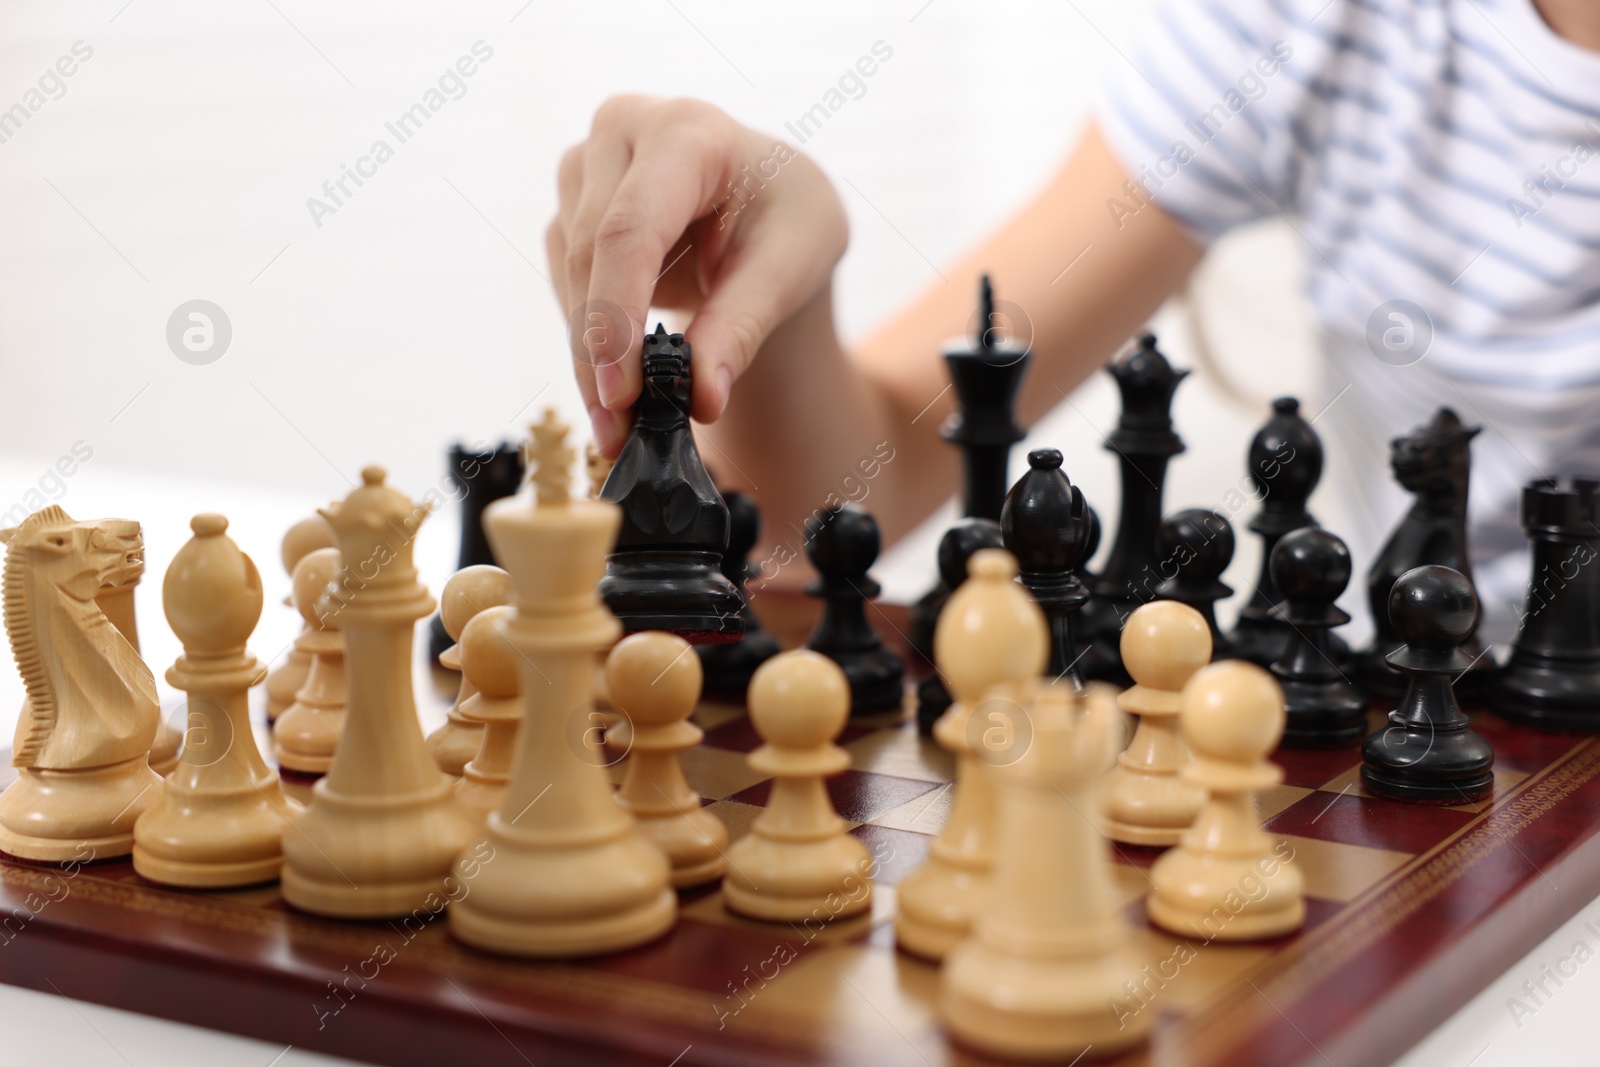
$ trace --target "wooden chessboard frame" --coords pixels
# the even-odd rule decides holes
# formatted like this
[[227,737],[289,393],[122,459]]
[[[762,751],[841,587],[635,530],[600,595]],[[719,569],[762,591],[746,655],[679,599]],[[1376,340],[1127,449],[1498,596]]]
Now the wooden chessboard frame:
[[[875,1064],[977,1064],[989,1061],[948,1043],[931,1011],[938,970],[893,949],[894,885],[922,859],[948,805],[949,758],[905,725],[881,718],[851,723],[842,739],[856,766],[829,787],[838,808],[880,861],[879,890],[872,914],[807,930],[748,922],[727,914],[715,889],[685,893],[679,926],[652,946],[582,963],[532,963],[480,954],[450,939],[443,921],[341,923],[298,913],[283,903],[275,886],[214,893],[165,890],[140,880],[126,860],[42,867],[0,858],[0,981],[355,1059],[404,1067],[442,1062],[680,1065]],[[1600,893],[1600,739],[1530,732],[1478,714],[1474,723],[1497,749],[1497,791],[1487,803],[1443,808],[1400,805],[1363,795],[1353,751],[1279,753],[1287,781],[1257,801],[1267,828],[1292,842],[1307,876],[1310,918],[1305,932],[1262,945],[1191,944],[1192,954],[1178,958],[1178,938],[1150,928],[1143,912],[1144,874],[1156,852],[1126,847],[1114,850],[1114,879],[1137,944],[1157,973],[1128,1007],[1158,1012],[1152,1042],[1115,1062],[1247,1067],[1331,1061],[1343,1067],[1372,1067],[1392,1061]],[[708,742],[687,756],[685,771],[738,836],[760,810],[767,786],[742,761],[757,741],[740,709],[706,704],[697,713]],[[769,592],[761,606],[781,634],[803,633],[809,603]],[[905,631],[904,611],[885,607],[875,617],[887,635]]]

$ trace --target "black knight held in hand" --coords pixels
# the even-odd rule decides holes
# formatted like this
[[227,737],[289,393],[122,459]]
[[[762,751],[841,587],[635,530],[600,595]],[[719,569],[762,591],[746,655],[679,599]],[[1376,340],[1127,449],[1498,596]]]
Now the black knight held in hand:
[[598,592],[629,632],[657,629],[678,633],[693,643],[719,643],[737,640],[744,633],[743,598],[719,568],[731,532],[729,511],[705,469],[697,451],[688,416],[691,374],[691,348],[681,334],[667,334],[661,325],[644,342],[642,365],[644,382],[632,430],[600,494],[621,506],[623,522]]

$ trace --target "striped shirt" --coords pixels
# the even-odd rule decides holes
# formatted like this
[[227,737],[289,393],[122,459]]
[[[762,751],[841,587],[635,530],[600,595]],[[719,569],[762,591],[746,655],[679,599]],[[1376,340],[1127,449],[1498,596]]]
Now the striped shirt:
[[[1517,490],[1528,479],[1600,470],[1600,57],[1556,35],[1527,0],[1183,0],[1163,6],[1129,58],[1104,87],[1097,118],[1131,182],[1106,208],[1117,219],[1155,201],[1204,244],[1241,222],[1282,216],[1301,235],[1308,299],[1322,333],[1329,418],[1317,423],[1329,446],[1329,470],[1372,520],[1352,538],[1352,550],[1370,560],[1406,498],[1385,477],[1387,441],[1445,405],[1485,429],[1474,444],[1473,552],[1496,601],[1516,601],[1526,576],[1526,554],[1515,512]],[[1490,616],[1506,612],[1483,589]]]

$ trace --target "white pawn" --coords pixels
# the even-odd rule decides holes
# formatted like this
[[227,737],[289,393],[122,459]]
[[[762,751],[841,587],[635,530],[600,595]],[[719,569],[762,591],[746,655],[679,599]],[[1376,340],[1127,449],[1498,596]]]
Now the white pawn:
[[293,599],[305,622],[305,630],[296,638],[295,647],[309,656],[310,664],[305,680],[292,703],[273,725],[273,751],[279,768],[305,775],[325,774],[332,763],[343,728],[348,695],[343,640],[335,613],[319,616],[316,602],[341,569],[341,558],[338,548],[315,549],[300,560],[294,570]]
[[1155,1013],[1117,1011],[1126,979],[1137,976],[1140,962],[1118,910],[1107,852],[1094,825],[1086,818],[1098,779],[1111,761],[1121,737],[1121,718],[1114,704],[1089,694],[1086,713],[1074,714],[1072,689],[1033,681],[1018,687],[996,688],[975,713],[1019,720],[1031,727],[1031,742],[1013,762],[993,768],[998,802],[997,834],[991,894],[974,919],[972,933],[947,955],[941,975],[940,1017],[963,1044],[1008,1057],[1065,1061],[1088,1045],[1101,1055],[1142,1041]]
[[1123,663],[1136,684],[1117,697],[1118,707],[1140,718],[1133,738],[1105,782],[1106,812],[1104,831],[1111,840],[1137,845],[1164,847],[1175,845],[1200,812],[1205,798],[1204,791],[1179,779],[1179,771],[1191,757],[1178,725],[1183,685],[1211,660],[1212,642],[1208,623],[1198,611],[1177,601],[1157,601],[1143,605],[1130,614],[1123,627],[1120,642]]
[[[485,564],[460,569],[447,580],[440,597],[440,620],[451,640],[459,643],[466,626],[481,610],[510,603],[511,587],[509,575],[500,567]],[[479,753],[483,740],[484,725],[464,717],[460,710],[476,690],[463,674],[456,698],[448,713],[446,723],[427,736],[427,746],[440,770],[451,777],[461,777],[466,763]],[[458,643],[441,652],[439,665],[449,670],[461,671],[460,652]]]
[[[295,695],[304,683],[310,667],[310,656],[297,647],[293,647],[283,663],[269,672],[266,682],[268,722],[272,723],[293,703]],[[316,549],[334,547],[332,530],[320,515],[313,515],[296,523],[285,533],[281,548],[281,557],[285,572],[292,576],[300,560]],[[296,604],[292,595],[285,596],[285,604],[292,607]]]
[[701,806],[700,797],[686,784],[678,754],[699,744],[704,732],[688,720],[699,698],[702,684],[701,662],[686,640],[667,632],[647,631],[628,636],[614,647],[605,661],[606,688],[612,705],[631,726],[631,752],[617,799],[635,818],[640,833],[663,850],[672,866],[672,883],[677,889],[705,884],[723,877],[728,830],[719,817]]
[[848,835],[824,788],[824,779],[850,768],[850,754],[833,743],[847,721],[851,695],[845,675],[833,660],[806,648],[773,656],[754,672],[747,694],[751,722],[765,743],[747,757],[750,768],[773,779],[769,801],[746,835],[730,848],[722,895],[729,910],[757,919],[786,922],[841,919],[870,910],[873,891],[871,858],[862,842]]
[[1265,670],[1243,661],[1223,661],[1197,672],[1183,690],[1182,731],[1195,756],[1179,774],[1186,783],[1208,790],[1208,799],[1197,821],[1151,869],[1152,891],[1146,903],[1151,922],[1171,932],[1209,942],[1269,939],[1300,928],[1305,918],[1304,883],[1286,843],[1265,833],[1256,821],[1251,794],[1280,784],[1284,772],[1266,758],[1281,738],[1286,720],[1284,697],[1278,682]]
[[483,825],[489,814],[502,806],[515,752],[518,727],[524,713],[516,653],[503,634],[503,623],[515,613],[512,607],[501,605],[488,607],[473,616],[458,636],[459,663],[463,674],[462,689],[472,688],[471,695],[460,704],[459,713],[466,722],[476,725],[482,739],[477,755],[464,766],[462,776],[456,785],[456,799]]
[[935,659],[955,701],[934,726],[935,740],[958,758],[951,812],[925,863],[899,884],[896,946],[917,956],[940,961],[969,933],[974,919],[986,905],[991,889],[996,831],[994,769],[1008,761],[1024,734],[1003,714],[978,715],[976,709],[997,684],[1017,684],[1040,676],[1046,665],[1050,649],[1046,618],[1029,592],[1015,580],[1019,571],[1013,555],[1000,549],[982,549],[968,563],[969,578],[955,590],[939,617],[935,633]]

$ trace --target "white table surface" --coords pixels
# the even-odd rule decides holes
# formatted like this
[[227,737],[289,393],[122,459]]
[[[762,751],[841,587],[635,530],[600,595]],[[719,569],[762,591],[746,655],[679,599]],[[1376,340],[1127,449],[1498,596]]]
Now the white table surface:
[[[175,707],[176,696],[160,676],[180,651],[160,612],[160,580],[173,553],[187,540],[189,516],[200,511],[220,511],[230,517],[229,533],[256,561],[265,582],[266,606],[250,647],[259,657],[277,659],[298,630],[298,616],[280,603],[290,584],[278,560],[282,531],[324,501],[314,496],[264,488],[142,475],[90,462],[68,480],[60,504],[77,517],[125,516],[142,521],[146,545],[147,574],[137,596],[143,654],[154,667],[165,708]],[[1525,1067],[1530,1064],[1562,1065],[1600,1062],[1600,901],[1593,901],[1400,1060],[1401,1067]],[[87,1003],[59,995],[0,985],[0,1065],[23,1067],[331,1067],[351,1061]],[[416,559],[424,580],[436,594],[454,562],[457,516],[448,511],[426,522],[417,540]],[[15,496],[37,479],[42,460],[0,455],[0,486]],[[14,670],[0,670],[0,739],[11,734],[23,692]],[[1344,1067],[1307,1046],[1308,1061]],[[519,1053],[508,1047],[506,1063],[524,1062]],[[348,487],[328,486],[327,496],[342,495]],[[417,498],[427,486],[401,486]]]

